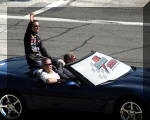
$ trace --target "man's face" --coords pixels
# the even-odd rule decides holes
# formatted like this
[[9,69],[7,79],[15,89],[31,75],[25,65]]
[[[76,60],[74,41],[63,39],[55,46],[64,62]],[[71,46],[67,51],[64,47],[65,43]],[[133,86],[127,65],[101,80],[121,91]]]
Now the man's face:
[[39,22],[35,22],[34,21],[33,26],[32,28],[33,32],[38,33],[40,28],[40,26]]
[[66,64],[74,62],[76,59],[76,58],[73,54],[71,57],[66,60]]
[[73,62],[77,59],[76,58],[73,54],[71,57],[71,62]]
[[44,66],[43,66],[46,72],[48,72],[48,73],[52,71],[52,63],[50,59],[48,59],[44,62]]
[[73,54],[68,62],[69,63],[73,62],[77,59],[76,58]]

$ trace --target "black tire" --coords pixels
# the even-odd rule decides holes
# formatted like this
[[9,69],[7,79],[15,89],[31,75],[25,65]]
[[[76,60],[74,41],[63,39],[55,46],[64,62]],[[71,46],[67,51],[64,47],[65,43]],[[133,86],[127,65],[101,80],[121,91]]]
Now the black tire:
[[25,112],[25,108],[24,103],[20,96],[14,93],[10,92],[5,92],[1,94],[0,95],[0,119],[7,120],[21,120]]
[[119,103],[117,106],[116,114],[117,120],[144,120],[144,110],[143,106],[138,100],[134,99],[127,99],[123,100],[120,102]]

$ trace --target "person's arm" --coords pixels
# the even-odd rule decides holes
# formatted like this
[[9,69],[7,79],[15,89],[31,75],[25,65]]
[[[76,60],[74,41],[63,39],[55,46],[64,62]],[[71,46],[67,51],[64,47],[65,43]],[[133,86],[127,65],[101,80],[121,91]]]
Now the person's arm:
[[44,72],[41,72],[39,76],[39,80],[40,79],[47,84],[53,84],[59,82],[60,82],[59,76],[58,78],[49,78],[49,77],[48,73]]
[[30,13],[30,22],[33,22],[34,20],[34,14],[32,13]]
[[32,23],[34,20],[34,14],[32,13],[30,13],[30,21],[27,27],[25,35],[28,34],[30,34],[32,31]]
[[26,56],[28,54],[30,54],[31,48],[30,39],[31,41],[31,34],[32,30],[31,25],[32,27],[31,23],[32,25],[31,21],[28,25],[27,30],[26,28],[26,32],[24,36],[24,44]]
[[46,50],[42,43],[42,40],[40,43],[40,49],[41,55],[45,57],[49,57],[51,60],[51,57]]
[[30,39],[32,31],[32,23],[34,19],[34,17],[33,13],[30,13],[30,21],[27,27],[24,37],[24,40],[25,50],[27,54],[29,50],[30,51],[29,49],[31,49],[30,46],[31,48],[30,43]]
[[48,78],[46,81],[47,85],[48,84],[61,83],[67,81],[64,79],[60,79],[52,78]]
[[54,78],[48,78],[46,81],[47,84],[53,84],[58,82],[58,79]]

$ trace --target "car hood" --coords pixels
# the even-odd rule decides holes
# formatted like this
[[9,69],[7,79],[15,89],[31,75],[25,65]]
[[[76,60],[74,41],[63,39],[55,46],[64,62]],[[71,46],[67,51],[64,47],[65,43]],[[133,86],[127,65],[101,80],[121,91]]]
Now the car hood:
[[136,69],[131,75],[136,78],[136,77],[139,78],[140,77],[146,79],[150,79],[150,68],[139,68],[137,67]]
[[5,72],[12,72],[10,73],[16,72],[22,70],[22,67],[23,69],[26,65],[27,66],[26,60],[25,57],[14,57],[16,58],[11,58],[4,60],[0,61],[0,71]]
[[144,67],[143,72],[144,79],[149,79],[150,82],[150,68],[145,68]]
[[137,83],[141,82],[139,83],[143,84],[145,80],[146,82],[147,80],[150,81],[150,69],[138,68],[139,67],[135,68],[131,68],[134,69],[127,74],[121,77],[120,80],[122,80],[130,83],[133,82],[135,83],[133,84]]
[[143,68],[135,68],[135,71],[133,67],[133,71],[130,72],[127,76],[127,77],[132,78],[143,78]]

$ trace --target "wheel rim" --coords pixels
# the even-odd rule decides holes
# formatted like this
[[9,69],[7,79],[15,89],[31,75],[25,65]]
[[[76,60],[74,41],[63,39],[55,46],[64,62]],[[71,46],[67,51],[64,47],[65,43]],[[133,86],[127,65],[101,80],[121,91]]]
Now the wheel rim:
[[20,101],[16,96],[12,95],[11,95],[7,94],[9,95],[4,95],[0,100],[0,112],[2,116],[8,119],[16,119],[21,115],[22,111],[22,105]]
[[120,112],[121,120],[142,120],[143,114],[142,110],[140,106],[134,102],[127,102],[123,104],[120,110]]

